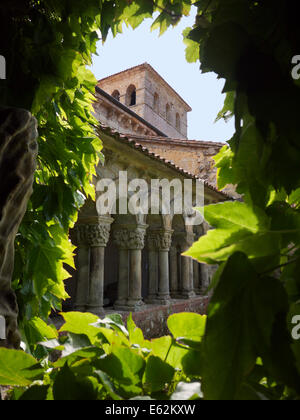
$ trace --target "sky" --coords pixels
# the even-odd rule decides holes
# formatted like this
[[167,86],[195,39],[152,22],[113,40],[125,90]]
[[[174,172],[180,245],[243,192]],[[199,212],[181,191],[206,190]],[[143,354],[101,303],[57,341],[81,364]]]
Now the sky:
[[192,140],[215,141],[225,142],[231,138],[234,132],[234,126],[233,121],[226,123],[222,121],[215,123],[215,119],[218,113],[223,107],[225,95],[221,94],[224,84],[224,80],[218,80],[214,73],[201,74],[200,63],[187,63],[185,56],[185,46],[183,42],[182,31],[187,27],[191,27],[194,22],[194,16],[184,18],[175,28],[169,28],[160,38],[158,30],[150,31],[152,19],[147,19],[135,30],[128,28],[124,25],[123,32],[114,38],[110,35],[105,43],[99,42],[97,50],[98,56],[94,56],[92,70],[98,80],[126,69],[146,62],[150,64],[178,93],[191,107],[193,111],[188,114],[188,138]]

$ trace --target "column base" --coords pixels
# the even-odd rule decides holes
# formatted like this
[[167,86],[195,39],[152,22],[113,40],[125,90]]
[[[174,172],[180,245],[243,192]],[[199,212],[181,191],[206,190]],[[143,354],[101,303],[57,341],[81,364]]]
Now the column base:
[[128,301],[123,304],[120,305],[115,303],[114,308],[116,310],[127,312],[139,312],[144,310],[145,308],[145,303],[142,301]]
[[121,310],[120,308],[126,307],[127,305],[127,299],[121,299],[123,300],[118,300],[114,303],[113,307],[114,305],[114,309]]
[[203,293],[201,289],[195,289],[194,291],[196,295],[201,295],[199,296],[203,295]]
[[152,296],[148,296],[145,300],[145,303],[148,304],[156,304],[158,303],[158,299],[157,295],[150,295]]
[[183,291],[179,293],[181,294],[176,298],[181,299],[188,299],[195,298],[197,296],[195,292],[193,291]]
[[169,295],[161,295],[163,296],[158,295],[157,300],[158,303],[162,305],[169,305],[171,302],[171,296]]
[[181,299],[182,297],[179,291],[174,291],[170,293],[172,299]]
[[104,318],[105,316],[105,312],[103,307],[95,306],[89,306],[89,304],[86,308],[86,312],[89,312],[99,317],[100,318]]

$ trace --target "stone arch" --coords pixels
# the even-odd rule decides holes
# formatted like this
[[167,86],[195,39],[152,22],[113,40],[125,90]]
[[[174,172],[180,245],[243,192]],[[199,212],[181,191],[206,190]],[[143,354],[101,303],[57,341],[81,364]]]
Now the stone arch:
[[135,106],[136,104],[137,98],[137,94],[135,85],[132,84],[127,88],[125,102],[126,106]]
[[179,131],[180,133],[181,127],[181,119],[179,113],[176,113],[176,127],[177,131]]
[[118,101],[120,101],[120,92],[118,90],[114,90],[111,96]]
[[171,107],[169,103],[167,103],[166,106],[166,119],[170,124],[171,120]]

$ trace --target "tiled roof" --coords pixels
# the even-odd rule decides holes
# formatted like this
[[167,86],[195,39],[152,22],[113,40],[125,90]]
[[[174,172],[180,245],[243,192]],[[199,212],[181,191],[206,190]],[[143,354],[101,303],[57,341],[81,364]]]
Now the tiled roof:
[[139,143],[133,138],[129,135],[122,134],[115,130],[110,127],[106,126],[102,124],[99,124],[99,129],[105,134],[111,136],[115,139],[139,151],[145,155],[151,158],[156,160],[178,172],[182,175],[189,178],[202,181],[206,187],[223,196],[225,200],[230,200],[234,199],[233,197],[223,191],[219,191],[216,187],[207,181],[202,179],[178,166],[170,160],[166,159],[159,155],[151,151],[143,145]]
[[217,142],[209,141],[196,140],[182,139],[169,138],[169,137],[150,136],[132,135],[130,133],[130,138],[136,139],[136,141],[141,140],[139,141],[147,142],[172,143],[177,145],[191,147],[189,146],[196,147],[220,147],[220,148],[226,145],[226,143]]

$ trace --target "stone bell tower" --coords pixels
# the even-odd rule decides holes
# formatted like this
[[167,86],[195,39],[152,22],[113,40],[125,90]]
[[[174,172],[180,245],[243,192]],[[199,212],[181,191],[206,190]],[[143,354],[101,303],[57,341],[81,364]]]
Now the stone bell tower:
[[140,65],[100,80],[97,86],[141,117],[168,137],[179,139],[187,139],[187,113],[191,111],[191,108],[179,95],[148,63]]

